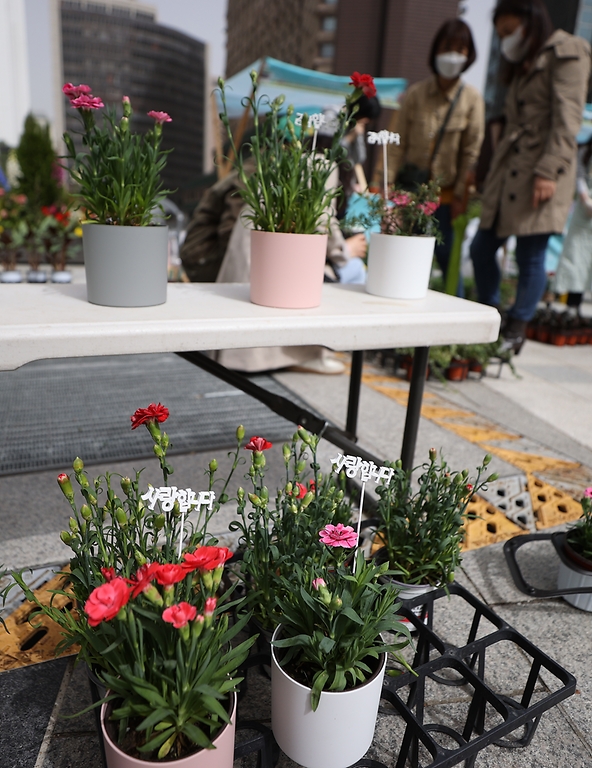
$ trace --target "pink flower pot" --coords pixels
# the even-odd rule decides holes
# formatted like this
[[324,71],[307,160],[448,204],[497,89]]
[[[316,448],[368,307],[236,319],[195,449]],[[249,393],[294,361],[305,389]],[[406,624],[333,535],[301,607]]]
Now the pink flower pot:
[[252,303],[276,308],[305,309],[317,307],[321,303],[327,243],[327,235],[312,234],[294,234],[258,231],[254,230],[251,234],[250,296]]
[[122,751],[112,740],[105,726],[106,709],[107,705],[103,704],[101,708],[101,726],[104,742],[107,768],[146,768],[157,765],[163,768],[232,768],[234,760],[235,730],[236,720],[237,698],[235,694],[231,694],[232,702],[231,723],[225,726],[213,742],[215,749],[201,749],[181,759],[166,761],[149,762],[131,756]]

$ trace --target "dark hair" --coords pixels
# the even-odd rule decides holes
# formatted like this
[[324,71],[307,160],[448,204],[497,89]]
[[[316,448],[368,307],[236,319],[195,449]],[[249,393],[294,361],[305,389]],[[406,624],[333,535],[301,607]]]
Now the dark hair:
[[[525,61],[531,60],[555,30],[546,6],[543,0],[498,0],[493,16],[494,26],[500,17],[510,15],[518,16],[523,19],[525,23],[526,38],[531,40],[525,57]],[[509,83],[517,72],[521,71],[522,63],[508,66],[504,79]]]
[[368,97],[366,95],[362,94],[359,99],[355,102],[358,108],[354,115],[354,119],[358,120],[362,118],[367,118],[370,120],[375,120],[380,116],[381,110],[380,102],[376,96]]
[[457,43],[464,48],[468,49],[467,61],[462,71],[466,71],[476,60],[476,51],[472,34],[468,25],[460,19],[456,18],[445,22],[440,28],[434,37],[430,51],[428,61],[428,65],[433,72],[437,74],[435,63],[439,48],[443,42],[452,43]]

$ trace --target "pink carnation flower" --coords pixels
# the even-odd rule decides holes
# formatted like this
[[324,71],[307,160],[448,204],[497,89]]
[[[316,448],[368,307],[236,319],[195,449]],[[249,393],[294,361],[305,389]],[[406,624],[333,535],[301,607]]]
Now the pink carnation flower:
[[589,487],[585,489],[584,494],[585,497],[588,498],[592,499],[592,487]]
[[90,95],[92,90],[91,87],[85,84],[81,84],[75,87],[72,83],[67,83],[63,86],[62,91],[66,96],[72,100],[77,98],[82,95]]
[[325,581],[322,577],[317,577],[319,578],[315,578],[312,582],[312,585],[315,590],[319,590],[321,587],[325,587],[326,586],[326,582]]
[[152,110],[146,114],[155,120],[158,125],[161,125],[166,122],[172,122],[172,118],[165,112]]
[[433,215],[439,206],[439,203],[435,202],[427,202],[420,205],[420,209],[425,215],[429,216]]
[[334,547],[352,548],[356,547],[358,542],[357,535],[353,528],[340,523],[337,525],[327,524],[323,530],[319,533],[321,543]]
[[207,617],[212,616],[216,608],[217,600],[215,597],[210,597],[206,599],[204,609],[204,615]]
[[392,194],[390,200],[397,206],[405,207],[410,204],[411,199],[409,195],[405,193],[397,193]]
[[88,110],[103,108],[104,104],[100,97],[96,97],[90,96],[83,94],[78,97],[70,100],[71,106],[77,108]]

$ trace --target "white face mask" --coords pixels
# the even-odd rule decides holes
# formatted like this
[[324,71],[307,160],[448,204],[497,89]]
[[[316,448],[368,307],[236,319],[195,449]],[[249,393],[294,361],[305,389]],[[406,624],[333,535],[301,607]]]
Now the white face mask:
[[453,51],[437,55],[435,59],[435,67],[439,75],[446,79],[455,79],[462,73],[467,61],[467,56],[456,52]]
[[512,63],[519,63],[525,58],[528,47],[528,41],[524,36],[525,29],[522,23],[512,34],[507,36],[502,39],[500,49],[502,54],[506,60]]

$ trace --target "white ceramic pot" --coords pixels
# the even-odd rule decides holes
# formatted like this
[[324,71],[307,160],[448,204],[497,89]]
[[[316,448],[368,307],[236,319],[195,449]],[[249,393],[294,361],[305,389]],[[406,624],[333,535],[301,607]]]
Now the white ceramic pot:
[[101,708],[101,726],[104,742],[107,768],[149,768],[157,765],[163,768],[232,768],[234,760],[234,753],[236,718],[237,700],[236,694],[230,694],[233,698],[232,704],[231,723],[226,725],[213,741],[216,749],[201,749],[186,757],[172,761],[166,761],[148,762],[131,756],[122,751],[112,740],[105,727],[105,716],[107,705],[103,704]]
[[[592,572],[581,569],[574,564],[568,565],[562,558],[560,560],[557,584],[558,589],[570,589],[579,587],[588,588],[592,587]],[[570,604],[575,607],[585,611],[592,612],[592,593],[563,595],[563,599]]]
[[372,233],[369,247],[366,289],[369,294],[396,299],[424,299],[427,294],[436,238],[423,236],[403,236]]
[[129,307],[152,306],[166,303],[167,290],[168,226],[149,226],[143,227],[84,224],[83,229],[83,244],[88,302],[106,306]]
[[53,283],[67,284],[72,282],[72,272],[65,270],[53,270],[51,277]]
[[[386,653],[379,658],[379,667],[372,677],[365,683],[353,689],[341,692],[322,691],[316,712],[311,709],[311,689],[291,678],[280,666],[276,657],[276,649],[272,647],[272,728],[275,739],[282,750],[288,757],[306,768],[346,768],[361,759],[371,745],[373,739],[386,665]],[[281,626],[274,632],[274,639],[278,639]]]
[[328,235],[312,234],[296,234],[256,231],[251,233],[250,296],[252,303],[270,307],[296,309],[305,309],[317,307],[321,302]]
[[6,270],[0,273],[0,282],[5,283],[22,283],[22,273],[18,270]]
[[36,270],[30,269],[27,274],[27,283],[47,283],[47,276],[45,272],[41,270]]

